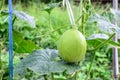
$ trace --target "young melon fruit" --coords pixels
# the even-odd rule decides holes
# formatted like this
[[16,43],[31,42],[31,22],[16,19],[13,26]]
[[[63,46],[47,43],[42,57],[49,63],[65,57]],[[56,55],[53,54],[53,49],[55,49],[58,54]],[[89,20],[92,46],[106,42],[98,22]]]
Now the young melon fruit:
[[58,45],[57,46],[60,56],[64,61],[72,63],[73,62],[78,62],[82,59],[84,58],[86,52],[86,48],[87,46],[85,38],[82,34],[81,32],[80,32],[76,29],[71,29],[69,30],[68,30],[64,33],[63,34],[60,38],[58,42]]

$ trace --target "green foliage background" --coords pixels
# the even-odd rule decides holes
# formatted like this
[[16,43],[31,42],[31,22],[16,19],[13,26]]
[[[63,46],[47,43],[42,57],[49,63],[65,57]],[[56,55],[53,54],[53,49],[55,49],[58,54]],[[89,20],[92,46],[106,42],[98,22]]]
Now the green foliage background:
[[[14,67],[17,64],[24,58],[31,53],[32,53],[32,51],[39,48],[40,49],[44,49],[48,48],[53,49],[57,49],[56,45],[59,38],[62,34],[62,33],[71,28],[71,24],[70,23],[68,14],[66,9],[63,7],[58,6],[53,9],[50,16],[49,15],[43,8],[48,6],[48,4],[44,4],[49,2],[49,0],[44,0],[40,0],[41,2],[40,2],[37,0],[21,0],[21,2],[16,0],[13,0],[14,4],[13,3],[13,7],[16,7],[16,10],[21,11],[23,11],[28,14],[35,17],[36,27],[37,28],[31,28],[29,24],[25,21],[21,20],[17,18],[13,26],[13,30],[17,38],[13,39],[16,40],[13,42],[18,44],[18,43],[23,42],[23,44],[19,44],[19,48],[15,45],[17,44],[14,44],[14,54]],[[106,45],[96,51],[96,56],[93,65],[92,70],[89,77],[90,80],[111,80],[113,76],[112,69],[112,50],[110,46]],[[0,41],[1,47],[0,45],[1,50],[1,54],[0,55],[2,62],[2,68],[0,71],[1,74],[0,77],[2,76],[4,78],[0,80],[6,80],[8,77],[8,53],[7,55],[8,51],[7,45],[8,47],[8,41],[7,36],[8,38],[7,28],[8,24],[7,21],[5,21],[7,17],[5,13],[3,15],[1,11],[0,14]],[[87,52],[86,55],[85,59],[80,62],[80,71],[77,77],[78,80],[84,80],[85,77],[89,69],[90,64],[93,57],[93,53]],[[111,4],[107,5],[102,5],[102,7],[99,3],[97,4],[93,4],[92,8],[93,7],[95,7],[95,10],[93,11],[100,12],[100,15],[102,15],[106,17],[111,19],[112,22],[112,16],[113,15],[109,14],[109,9],[111,6]],[[97,26],[96,23],[86,23],[87,19],[87,17],[83,23],[86,28],[85,37],[87,38],[91,35],[96,33],[100,33],[101,31],[95,26]],[[28,79],[29,80],[36,79],[36,80],[40,77],[41,79],[41,76],[37,74],[30,71],[29,70],[27,74],[24,78]],[[73,2],[71,2],[73,11],[74,12],[75,20],[77,20],[80,15],[80,6],[73,5]],[[62,80],[66,80],[66,76],[58,73],[59,74],[55,74],[54,77],[64,79]],[[79,24],[79,29],[82,33],[81,21],[77,24]],[[2,9],[3,10],[7,10],[7,5],[4,5]],[[50,2],[55,2],[58,0],[54,0]],[[48,26],[52,26],[53,30],[50,30],[52,29]],[[49,18],[51,21],[51,23],[49,23]],[[98,43],[95,43],[95,45],[92,45],[92,47],[94,46]],[[33,47],[35,47],[35,49],[30,49]],[[46,3],[41,3],[42,1],[43,1]],[[86,16],[90,16],[86,14],[85,14]],[[32,44],[25,43],[28,42]],[[16,77],[20,79],[22,78]],[[93,14],[92,11],[91,14]],[[91,46],[90,47],[87,48],[91,48]]]

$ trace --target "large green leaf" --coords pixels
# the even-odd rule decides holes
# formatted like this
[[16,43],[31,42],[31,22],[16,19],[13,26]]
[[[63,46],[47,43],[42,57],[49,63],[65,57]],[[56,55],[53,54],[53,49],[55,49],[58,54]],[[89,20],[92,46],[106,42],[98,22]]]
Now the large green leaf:
[[60,73],[66,70],[67,73],[70,74],[78,70],[79,70],[79,66],[74,64],[68,64],[59,59],[58,55],[58,51],[56,50],[50,49],[47,49],[43,50],[38,50],[29,55],[25,58],[15,67],[14,72],[14,76],[18,75],[18,73],[21,77],[25,75],[26,73],[26,69],[32,70],[33,72],[41,74],[41,75],[50,74],[51,72],[56,73]]

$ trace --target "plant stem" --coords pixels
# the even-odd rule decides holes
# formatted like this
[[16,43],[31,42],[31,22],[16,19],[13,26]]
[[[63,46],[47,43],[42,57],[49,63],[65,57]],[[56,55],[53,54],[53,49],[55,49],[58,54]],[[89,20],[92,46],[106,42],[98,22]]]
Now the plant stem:
[[88,78],[90,74],[92,67],[95,57],[95,52],[94,52],[91,64],[90,65],[89,70],[85,79],[86,80],[88,80]]
[[49,13],[49,26],[51,29],[52,31],[51,24],[51,18],[50,20],[51,16],[51,13]]
[[75,22],[78,23],[78,21],[82,18],[83,14],[82,15],[81,14]]
[[44,76],[44,80],[48,80],[47,75],[42,75]]
[[82,34],[85,35],[85,28],[84,23],[85,25],[84,21],[85,23],[86,11],[86,7],[85,9],[87,2],[86,0],[85,0],[82,7],[82,15],[83,13],[82,17],[82,21],[81,19],[82,25],[81,26],[82,30]]
[[54,73],[51,73],[51,80],[55,80],[54,77]]
[[82,20],[82,32],[84,36],[86,31],[86,26],[84,26],[85,23],[88,19],[88,17],[90,13],[89,8],[90,10],[91,1],[89,0],[85,0],[84,2],[84,6],[82,8],[82,15],[83,13]]
[[51,24],[51,13],[49,13],[49,26],[53,32],[53,28]]
[[2,45],[0,41],[0,71],[2,68],[2,62],[1,55]]
[[0,6],[0,10],[1,10],[4,4],[4,0],[2,0]]
[[1,69],[0,74],[0,80],[3,80],[3,74],[4,74]]
[[94,53],[92,61],[90,65],[88,73],[85,79],[86,80],[88,80],[89,75],[94,61],[95,57],[95,51],[108,42],[109,42],[109,40],[113,38],[115,34],[115,33],[111,36],[110,37],[110,38],[106,40],[97,46],[95,49],[94,49],[90,51],[94,51]]
[[13,20],[12,24],[13,26],[17,17],[15,16]]
[[[82,27],[82,34],[85,35],[84,18],[86,16],[83,14],[83,16],[82,16],[82,24],[81,27]],[[84,13],[84,12],[83,12]]]
[[78,72],[76,70],[75,75],[75,80],[77,80],[77,78]]
[[[119,76],[119,70],[118,57],[118,51],[117,47],[113,47],[113,73],[114,71],[113,76],[114,76],[114,80],[118,80]],[[118,0],[113,0],[113,7],[116,11],[118,8]],[[117,35],[118,34],[115,35],[113,40],[116,42],[118,42]],[[114,24],[117,25],[117,20],[118,19],[114,18]]]
[[0,80],[2,80],[2,65],[1,54],[1,42],[0,44]]

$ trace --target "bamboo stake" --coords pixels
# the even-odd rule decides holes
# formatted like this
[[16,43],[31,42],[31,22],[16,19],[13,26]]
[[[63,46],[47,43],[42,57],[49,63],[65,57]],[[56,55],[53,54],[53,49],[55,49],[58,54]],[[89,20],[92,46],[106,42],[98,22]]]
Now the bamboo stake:
[[[115,47],[113,47],[113,72],[114,80],[118,80],[119,78],[118,74],[119,74],[118,60],[118,49]],[[116,11],[118,8],[118,0],[113,0],[113,7]],[[118,42],[117,35],[118,34],[115,35],[113,40],[116,42]],[[114,24],[117,25],[117,20],[118,19],[114,18]]]

